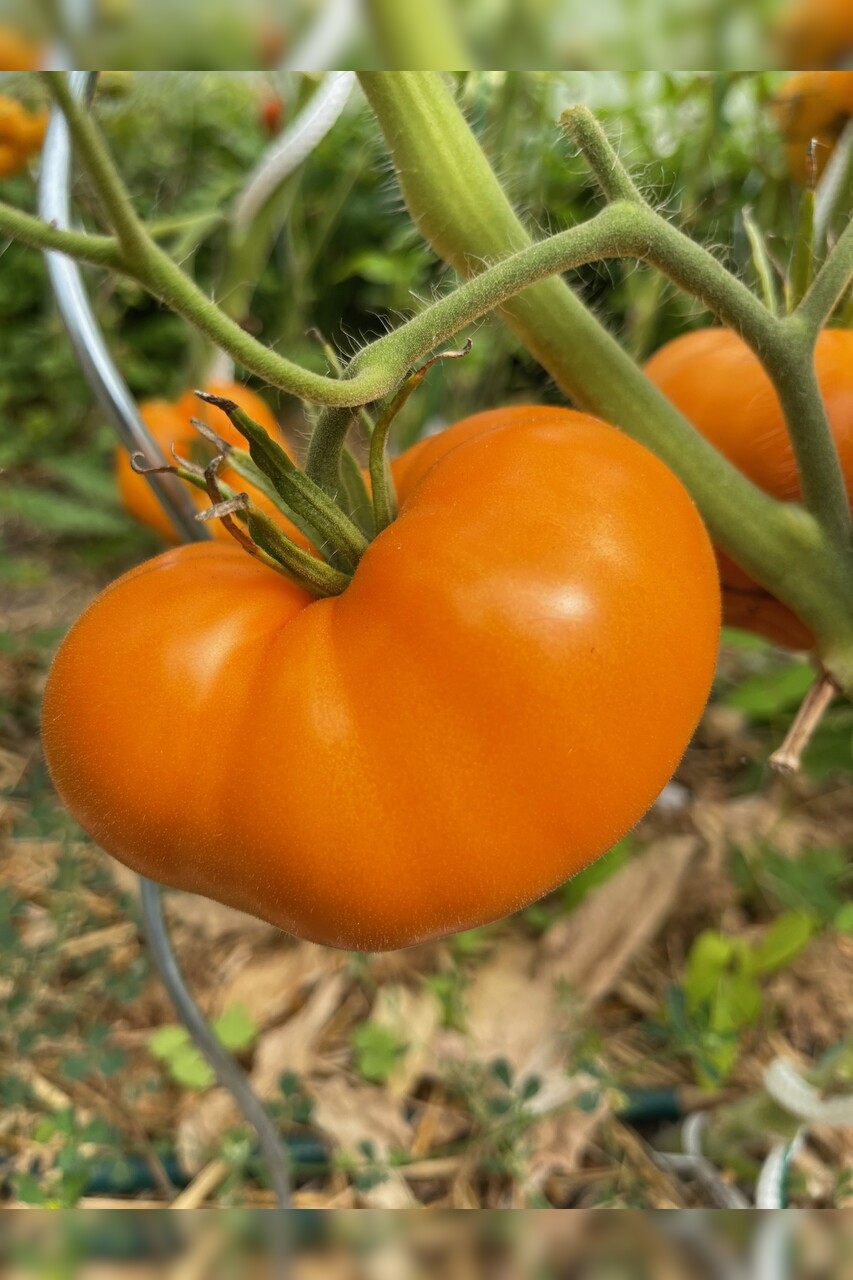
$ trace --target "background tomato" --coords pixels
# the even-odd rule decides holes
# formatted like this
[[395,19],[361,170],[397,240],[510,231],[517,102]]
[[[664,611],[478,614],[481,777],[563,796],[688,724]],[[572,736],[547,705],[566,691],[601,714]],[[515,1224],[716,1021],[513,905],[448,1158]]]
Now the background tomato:
[[784,10],[777,28],[777,36],[780,49],[780,65],[792,68],[811,68],[841,65],[853,52],[853,7],[848,0],[790,0],[789,6]]
[[41,148],[47,130],[48,114],[45,110],[32,114],[18,100],[0,94],[0,179],[12,176],[24,168],[31,156]]
[[40,68],[44,52],[40,45],[30,40],[14,27],[4,24],[0,28],[0,69],[7,72],[34,71]]
[[147,876],[236,905],[303,937],[336,946],[371,950],[398,947],[498,918],[543,895],[610,847],[648,808],[678,763],[707,698],[716,658],[720,602],[713,553],[698,514],[678,480],[652,454],[597,419],[560,409],[521,410],[481,416],[453,429],[456,441],[407,493],[397,520],[370,544],[343,595],[316,600],[229,545],[208,543],[174,549],[117,580],[79,619],[58,651],[45,691],[42,738],[53,779],[67,807],[105,849]]
[[[659,350],[645,366],[646,373],[708,440],[757,485],[779,499],[798,500],[800,492],[796,463],[778,397],[758,360],[738,335],[724,328],[708,328],[681,336]],[[722,553],[718,552],[726,622],[746,628],[791,648],[805,649],[813,647],[814,636],[801,620]],[[853,331],[827,329],[820,334],[816,350],[817,375],[841,461],[849,499],[853,496]]]
[[848,121],[853,114],[853,71],[807,71],[789,77],[780,88],[773,105],[774,117],[786,140],[786,155],[789,171],[794,179],[803,186],[809,179],[809,142],[815,138],[815,177],[820,177]]
[[[223,411],[201,400],[190,389],[176,402],[148,401],[140,405],[140,414],[169,461],[173,443],[180,455],[202,462],[211,459],[215,451],[191,424],[192,417],[203,421],[229,443],[245,449],[247,443]],[[181,539],[145,477],[132,469],[127,451],[122,448],[116,451],[116,471],[119,490],[124,506],[137,520],[151,528],[169,543],[177,543]],[[252,390],[238,383],[206,383],[207,392],[233,400],[290,454],[290,450],[283,439],[276,418],[266,403]],[[224,464],[218,473],[222,481],[238,491],[247,492],[257,506],[271,516],[301,545],[306,545],[306,539],[265,495]],[[210,506],[210,498],[200,490],[188,487],[188,491],[198,509],[203,510]],[[231,541],[231,535],[218,520],[210,525],[215,537]]]

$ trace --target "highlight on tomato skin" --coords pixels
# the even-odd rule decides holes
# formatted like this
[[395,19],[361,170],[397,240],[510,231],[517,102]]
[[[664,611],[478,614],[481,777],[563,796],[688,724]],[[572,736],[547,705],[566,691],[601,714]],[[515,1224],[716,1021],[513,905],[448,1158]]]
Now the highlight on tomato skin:
[[[710,442],[758,486],[776,498],[795,502],[800,495],[796,462],[780,404],[769,378],[756,357],[741,338],[728,329],[712,327],[684,334],[662,347],[645,365],[645,373]],[[814,636],[805,623],[722,552],[718,551],[725,623],[755,632],[784,647],[805,651],[814,647]],[[853,330],[823,329],[816,345],[815,366],[833,437],[837,446],[849,501],[853,501]]]
[[44,694],[42,735],[47,763],[61,799],[94,840],[138,873],[238,907],[305,939],[354,950],[395,949],[501,918],[540,897],[609,849],[647,810],[675,769],[704,708],[715,667],[721,615],[716,567],[708,536],[687,491],[655,456],[607,424],[570,410],[528,406],[468,418],[397,463],[403,478],[399,517],[367,547],[345,592],[318,600],[231,545],[215,542],[175,548],[125,574],[92,603],[59,647]]

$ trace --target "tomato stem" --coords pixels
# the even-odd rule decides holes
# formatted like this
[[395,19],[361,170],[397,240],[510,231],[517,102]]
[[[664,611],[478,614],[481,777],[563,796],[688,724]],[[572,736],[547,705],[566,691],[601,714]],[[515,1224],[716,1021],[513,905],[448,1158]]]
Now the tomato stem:
[[793,774],[799,770],[803,755],[829,706],[840,691],[835,681],[824,673],[812,685],[798,710],[780,747],[770,756],[769,763],[778,773]]
[[472,68],[472,54],[465,47],[448,0],[419,0],[416,6],[394,0],[364,0],[367,18],[383,59],[387,64],[415,68],[466,70]]
[[397,415],[433,365],[440,360],[462,358],[472,350],[472,342],[469,338],[463,348],[457,351],[441,352],[412,373],[378,419],[371,439],[369,463],[375,520],[377,532],[387,527],[396,516],[396,494],[387,459],[386,446],[391,426]]
[[128,193],[112,161],[102,135],[92,120],[87,104],[72,93],[67,73],[55,71],[44,71],[41,75],[66,118],[77,150],[91,176],[100,203],[115,232],[126,259],[143,263],[154,243],[135,213]]
[[602,192],[610,203],[620,200],[645,206],[645,200],[627,170],[621,163],[604,130],[592,112],[579,104],[564,110],[560,117],[560,124],[564,132],[574,143],[588,164]]

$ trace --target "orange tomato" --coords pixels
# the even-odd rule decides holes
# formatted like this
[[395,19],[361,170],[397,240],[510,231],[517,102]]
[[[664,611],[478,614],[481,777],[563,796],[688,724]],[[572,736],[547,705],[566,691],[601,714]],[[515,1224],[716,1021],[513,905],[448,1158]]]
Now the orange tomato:
[[25,167],[31,155],[40,150],[45,136],[49,117],[46,111],[31,113],[17,100],[0,94],[0,179],[12,176]]
[[[241,384],[233,382],[211,382],[205,384],[203,389],[209,393],[234,401],[251,418],[277,440],[282,439],[278,421],[266,402],[255,392]],[[195,394],[193,389],[184,392],[176,404],[186,424],[194,417],[204,422],[230,443],[242,447],[246,447],[246,442],[223,411],[202,401]]]
[[611,847],[644,813],[672,774],[702,711],[714,672],[719,628],[719,592],[712,548],[694,505],[679,481],[654,455],[599,420],[560,408],[486,413],[448,432],[450,444],[404,495],[398,518],[368,546],[343,594],[317,600],[230,545],[207,542],[171,550],[117,580],[81,616],[59,649],[47,682],[41,726],[47,762],[62,800],[95,840],[136,872],[237,906],[300,936],[337,947],[375,950],[401,947],[502,917],[546,893]]
[[793,76],[786,80],[774,100],[773,111],[778,127],[786,139],[786,157],[790,173],[802,186],[809,180],[809,144],[812,139],[816,140],[815,157],[815,178],[820,177],[848,120],[853,113],[853,71],[806,71]]
[[36,71],[41,64],[43,53],[41,46],[30,40],[15,28],[5,25],[0,28],[0,71]]
[[[191,419],[196,418],[206,423],[230,444],[246,449],[246,442],[223,411],[202,401],[190,390],[175,403],[159,400],[143,402],[140,406],[140,414],[169,462],[173,443],[180,456],[191,457],[200,445],[207,459],[215,453],[191,424]],[[116,473],[120,496],[127,511],[170,543],[177,543],[181,539],[145,477],[132,469],[128,453],[122,448],[116,451]],[[267,404],[251,389],[236,383],[210,383],[204,388],[210,393],[231,399],[290,453],[282,438],[276,419]],[[247,492],[258,507],[284,527],[289,535],[303,545],[307,541],[268,498],[224,464],[218,473],[222,481],[239,492]],[[189,494],[199,511],[211,506],[210,498],[200,490],[188,487]],[[231,540],[231,536],[221,522],[213,521],[210,527],[216,539]]]
[[853,53],[853,7],[848,0],[792,0],[777,25],[776,35],[781,66],[807,68],[829,67],[840,64]]
[[[746,344],[729,329],[709,328],[681,336],[660,349],[645,366],[646,373],[708,440],[758,486],[779,499],[794,501],[801,496],[796,463],[779,401],[767,374]],[[813,647],[814,638],[808,627],[786,606],[758,584],[726,555],[718,552],[725,620],[731,625],[751,630],[787,647],[804,650]],[[816,350],[817,374],[847,484],[848,498],[853,498],[853,331],[826,329],[820,335]]]

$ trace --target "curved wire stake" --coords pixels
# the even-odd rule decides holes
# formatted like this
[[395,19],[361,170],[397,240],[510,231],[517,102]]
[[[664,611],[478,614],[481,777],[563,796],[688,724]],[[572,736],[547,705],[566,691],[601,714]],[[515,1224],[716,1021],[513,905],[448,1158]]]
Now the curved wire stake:
[[328,74],[312,98],[282,135],[269,146],[248,178],[233,207],[231,219],[235,233],[246,234],[261,208],[279,186],[317,147],[341,115],[355,83],[355,73],[350,71],[335,71]]
[[289,52],[288,56],[280,65],[280,70],[317,71],[328,70],[338,65],[349,44],[361,34],[363,16],[360,0],[325,0],[322,9],[300,42]]
[[[255,1129],[280,1207],[290,1208],[290,1181],[286,1154],[275,1125],[240,1067],[220,1043],[186,986],[170,942],[163,912],[160,885],[141,877],[141,902],[146,935],[156,967],[178,1013],[200,1052],[211,1066],[220,1084],[231,1093],[248,1123]],[[141,419],[129,390],[115,366],[91,307],[77,263],[62,255],[51,252],[45,254],[50,282],[77,357],[90,386],[125,446],[132,451],[141,451],[159,466],[166,461]],[[39,188],[39,214],[62,228],[70,224],[71,149],[68,128],[60,110],[54,106],[45,146]],[[176,477],[151,472],[147,477],[167,512],[186,540],[199,540],[208,536],[205,527],[195,520],[195,509]],[[98,73],[74,72],[70,83],[78,96],[91,99]]]
[[[122,442],[130,452],[141,451],[154,466],[165,466],[167,461],[142,420],[128,388],[115,366],[89,302],[79,267],[70,258],[55,252],[45,252],[45,258],[49,277],[57,303],[79,363],[102,408],[113,423]],[[70,208],[71,146],[68,128],[60,109],[53,108],[44,147],[38,194],[38,212],[43,219],[63,228],[71,225]],[[183,537],[188,540],[199,540],[210,535],[195,519],[195,510],[183,486],[175,477],[163,474],[148,477],[156,496]],[[74,92],[82,97],[92,97],[98,73],[71,72],[71,82]]]
[[244,1072],[218,1040],[186,986],[170,941],[163,909],[161,887],[152,881],[140,876],[144,926],[147,940],[156,961],[160,976],[181,1019],[216,1074],[220,1084],[228,1089],[237,1102],[244,1116],[256,1130],[262,1153],[266,1161],[272,1185],[281,1206],[288,1207],[290,1191],[287,1164],[278,1135],[262,1103],[252,1089]]
[[[355,73],[351,71],[333,71],[326,75],[316,92],[281,136],[269,145],[248,177],[233,203],[230,217],[231,231],[241,238],[248,234],[261,209],[288,176],[297,170],[319,145],[337,121],[345,107],[356,81]],[[230,381],[234,376],[234,360],[226,353],[218,349],[206,372],[211,383]]]

